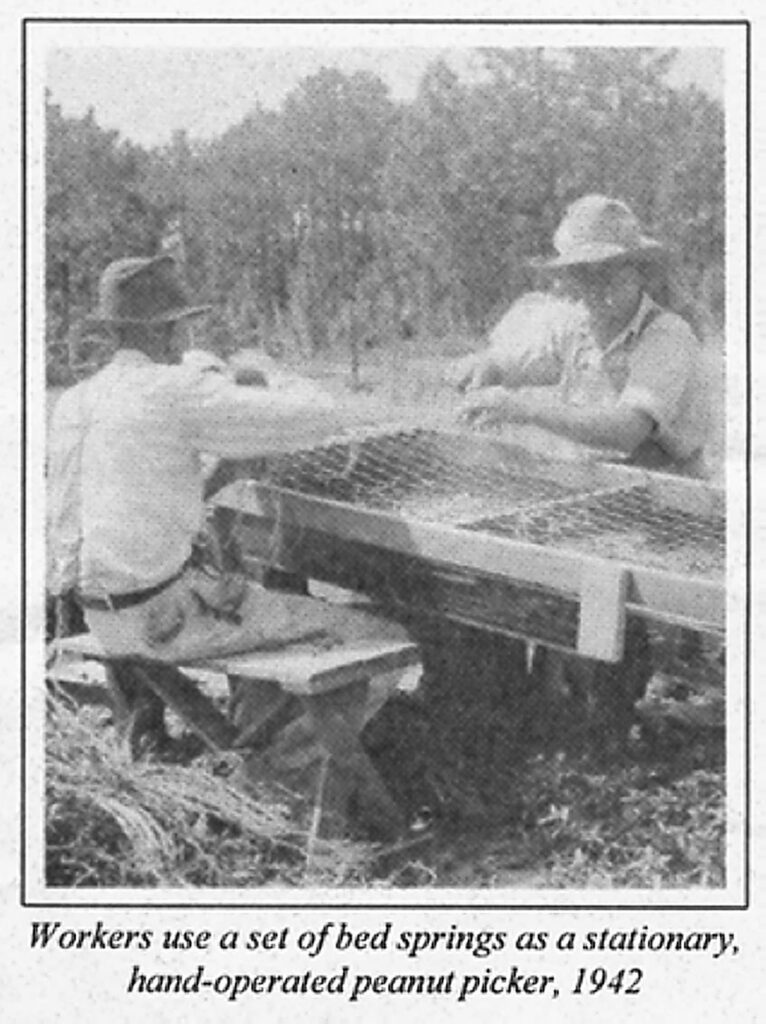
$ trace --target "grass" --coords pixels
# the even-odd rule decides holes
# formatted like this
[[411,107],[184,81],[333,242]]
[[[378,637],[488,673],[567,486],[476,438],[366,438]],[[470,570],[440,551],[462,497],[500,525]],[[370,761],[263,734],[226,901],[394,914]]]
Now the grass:
[[724,887],[725,883],[725,783],[722,772],[712,767],[696,769],[674,779],[663,779],[635,765],[600,773],[569,759],[546,761],[533,759],[519,772],[519,791],[508,797],[516,799],[515,822],[478,824],[464,830],[442,829],[434,835],[430,848],[421,850],[419,857],[399,864],[381,884],[409,887],[590,890],[601,889],[666,890]]
[[721,771],[712,766],[697,768],[673,778],[662,765],[637,763],[597,773],[562,759],[535,763],[524,779],[532,798],[529,808],[535,821],[535,842],[550,886],[565,888],[676,888],[719,887],[725,885],[725,780]]
[[129,760],[117,745],[102,712],[72,708],[56,700],[50,704],[47,724],[46,879],[50,887],[196,888],[201,887],[382,887],[630,889],[712,888],[725,885],[725,783],[720,746],[683,743],[658,755],[640,752],[604,768],[580,754],[535,752],[533,743],[506,774],[484,815],[473,819],[449,818],[395,846],[318,838],[295,817],[285,793],[272,788],[241,790],[231,772],[232,764],[203,755],[185,765]]
[[175,887],[336,885],[349,884],[362,875],[373,848],[367,844],[313,838],[294,819],[284,794],[266,788],[244,791],[230,774],[232,765],[204,756],[181,766],[150,760],[132,762],[116,743],[113,732],[99,713],[87,708],[76,711],[63,702],[51,699],[47,719],[46,798],[46,882],[51,887]]

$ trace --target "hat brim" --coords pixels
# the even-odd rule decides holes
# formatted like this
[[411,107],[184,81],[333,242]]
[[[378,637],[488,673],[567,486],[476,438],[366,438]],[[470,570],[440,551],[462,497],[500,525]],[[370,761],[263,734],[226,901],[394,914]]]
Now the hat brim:
[[181,320],[199,316],[208,313],[212,308],[211,304],[193,307],[184,307],[166,312],[158,316],[146,319],[134,318],[111,318],[100,316],[96,313],[86,316],[83,321],[83,325],[87,327],[96,328],[123,326],[150,326],[176,322]]
[[620,261],[646,261],[660,259],[667,255],[667,249],[663,244],[653,239],[645,238],[640,245],[629,247],[605,243],[577,246],[568,251],[549,258],[542,257],[534,258],[528,261],[529,266],[538,269],[562,269],[575,266],[605,264]]

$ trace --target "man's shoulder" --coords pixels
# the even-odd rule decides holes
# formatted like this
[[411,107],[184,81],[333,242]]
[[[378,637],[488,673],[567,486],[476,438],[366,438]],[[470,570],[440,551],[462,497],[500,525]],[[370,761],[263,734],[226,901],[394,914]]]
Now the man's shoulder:
[[71,419],[75,412],[81,408],[84,397],[90,385],[92,377],[65,388],[58,396],[52,399],[52,407],[51,418],[54,423]]
[[666,345],[676,348],[680,347],[694,349],[697,345],[697,338],[691,326],[684,317],[674,311],[655,305],[650,310],[645,318],[638,339],[639,346],[642,340],[653,345],[652,347]]

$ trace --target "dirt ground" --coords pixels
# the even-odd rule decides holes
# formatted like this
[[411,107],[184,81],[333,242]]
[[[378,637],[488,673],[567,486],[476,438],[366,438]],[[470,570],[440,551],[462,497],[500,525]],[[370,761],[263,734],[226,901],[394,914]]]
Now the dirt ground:
[[664,887],[723,884],[725,800],[723,718],[690,723],[670,716],[641,716],[633,709],[655,667],[653,656],[679,681],[683,670],[689,687],[714,686],[722,692],[723,674],[715,644],[705,644],[682,664],[655,639],[645,647],[640,632],[630,643],[627,661],[579,689],[572,674],[556,672],[537,657],[530,662],[525,644],[456,626],[432,627],[419,636],[425,656],[424,680],[418,692],[393,698],[366,730],[366,746],[412,824],[417,856],[399,869],[399,884],[483,887]]

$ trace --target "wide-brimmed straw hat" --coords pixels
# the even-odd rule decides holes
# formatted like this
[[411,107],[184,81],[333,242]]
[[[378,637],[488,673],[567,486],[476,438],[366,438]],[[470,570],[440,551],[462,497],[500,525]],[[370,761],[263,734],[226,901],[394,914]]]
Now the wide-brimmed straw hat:
[[654,260],[666,255],[667,249],[661,242],[644,234],[637,218],[625,203],[605,196],[589,195],[577,200],[568,208],[554,236],[555,257],[531,260],[531,265],[543,269],[552,269],[585,264],[596,264],[626,259],[637,260]]
[[98,306],[85,320],[86,326],[97,327],[164,324],[203,314],[211,309],[209,305],[191,306],[177,274],[173,258],[167,254],[152,258],[125,258],[114,261],[105,268],[99,283]]

